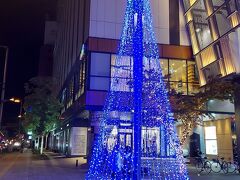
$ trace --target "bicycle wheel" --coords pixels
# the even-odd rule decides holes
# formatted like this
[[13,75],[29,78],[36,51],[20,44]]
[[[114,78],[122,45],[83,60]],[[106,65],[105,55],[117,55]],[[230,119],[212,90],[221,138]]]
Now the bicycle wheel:
[[211,163],[209,161],[205,161],[204,165],[204,169],[207,174],[208,174],[212,171],[211,167]]
[[218,162],[214,162],[211,164],[211,168],[213,172],[218,173],[221,171],[221,167],[219,163]]
[[237,165],[233,164],[235,163],[228,162],[228,172],[230,173],[234,173],[237,169]]
[[224,161],[222,165],[222,169],[225,174],[229,173],[228,172],[228,163]]
[[198,161],[198,162],[195,163],[195,167],[198,173],[201,173],[203,170],[203,163]]

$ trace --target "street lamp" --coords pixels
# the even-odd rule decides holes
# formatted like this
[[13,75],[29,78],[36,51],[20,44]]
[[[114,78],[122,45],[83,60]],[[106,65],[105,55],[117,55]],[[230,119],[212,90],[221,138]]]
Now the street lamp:
[[18,98],[14,98],[14,97],[8,100],[15,103],[20,103],[20,108],[18,117],[19,119],[19,135],[20,133],[20,127],[22,115],[23,103],[24,102],[20,99]]
[[5,93],[6,78],[7,70],[8,56],[9,48],[6,46],[0,46],[0,48],[6,49],[5,50],[5,59],[4,68],[3,79],[2,84],[0,104],[0,130],[1,128],[2,119],[3,109],[3,104]]
[[8,100],[15,103],[20,103],[20,108],[18,117],[21,118],[22,117],[22,113],[23,103],[21,99],[17,98],[13,98],[15,97],[12,98]]

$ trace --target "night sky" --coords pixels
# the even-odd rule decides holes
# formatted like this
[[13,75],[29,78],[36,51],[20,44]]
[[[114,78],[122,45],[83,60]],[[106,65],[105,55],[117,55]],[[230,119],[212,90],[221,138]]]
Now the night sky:
[[[0,45],[7,45],[9,48],[9,58],[8,62],[6,91],[5,98],[15,97],[24,98],[24,83],[28,81],[32,77],[37,76],[39,55],[40,48],[43,43],[44,33],[44,22],[46,18],[46,14],[49,14],[51,18],[56,18],[52,16],[54,16],[55,12],[55,0],[0,0]],[[18,104],[5,103],[4,114],[4,123],[17,121],[17,117],[19,113],[20,105]],[[3,66],[4,56],[4,52],[1,48],[0,53],[0,69],[1,75],[0,84],[2,81]]]

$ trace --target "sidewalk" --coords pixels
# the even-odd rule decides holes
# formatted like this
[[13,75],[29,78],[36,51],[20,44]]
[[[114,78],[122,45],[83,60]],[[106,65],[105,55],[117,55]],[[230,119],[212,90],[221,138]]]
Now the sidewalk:
[[[47,158],[41,159],[43,157],[39,157],[39,155],[35,155],[30,151],[23,153],[17,152],[6,154],[0,161],[0,180],[58,180],[84,180],[87,169],[80,166],[87,161],[82,158],[66,158],[62,156],[57,155],[56,153],[52,153],[46,152]],[[79,166],[76,168],[76,160],[80,161],[79,162]]]
[[[44,152],[44,153],[51,162],[53,166],[57,167],[68,168],[77,168],[83,172],[86,172],[88,168],[87,164],[87,160],[82,157],[66,157],[65,155],[61,155],[61,154],[48,151]],[[76,165],[77,163],[77,167]],[[79,162],[76,162],[77,161]]]
[[[84,180],[88,169],[86,165],[86,159],[79,157],[69,158],[56,153],[49,152],[45,152],[45,156],[42,157],[38,155],[34,155],[31,151],[27,151],[29,152],[21,153],[17,152],[5,154],[0,160],[0,180]],[[240,174],[213,174],[207,175],[203,173],[199,177],[196,171],[192,166],[188,166],[190,178],[192,180],[240,180]],[[78,160],[79,165],[80,166],[76,167],[76,160]]]

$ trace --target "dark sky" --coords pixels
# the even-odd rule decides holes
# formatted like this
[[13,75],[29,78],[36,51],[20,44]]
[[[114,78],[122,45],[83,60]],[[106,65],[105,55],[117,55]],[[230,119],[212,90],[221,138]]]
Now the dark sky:
[[[44,22],[46,18],[47,13],[51,15],[55,14],[54,8],[55,8],[55,0],[0,0],[0,45],[5,45],[9,46],[9,58],[8,62],[6,91],[5,98],[16,97],[24,98],[24,83],[28,81],[32,77],[37,75],[38,64],[39,54],[40,48],[43,43],[44,33]],[[6,103],[4,111],[4,122],[11,122],[15,120],[18,114],[19,108],[19,104],[14,104]],[[3,52],[4,51],[0,50],[0,69],[1,75],[0,84],[2,81],[3,63],[4,59]]]

